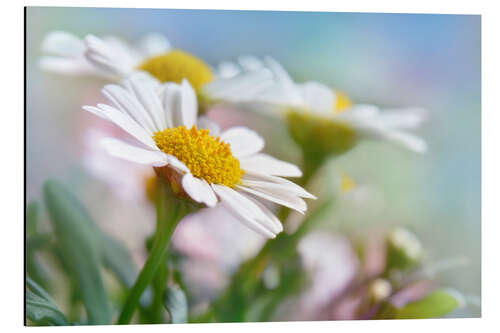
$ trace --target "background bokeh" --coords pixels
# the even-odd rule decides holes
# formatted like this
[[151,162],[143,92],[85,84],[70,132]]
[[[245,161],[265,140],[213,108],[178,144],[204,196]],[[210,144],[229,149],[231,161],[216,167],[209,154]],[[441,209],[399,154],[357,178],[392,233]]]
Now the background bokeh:
[[[166,35],[174,46],[189,51],[215,66],[220,60],[231,60],[242,54],[271,55],[280,61],[298,81],[317,80],[346,92],[355,101],[390,106],[421,106],[430,110],[429,120],[419,133],[428,142],[429,152],[422,156],[382,143],[364,143],[330,164],[327,170],[346,172],[359,183],[376,190],[379,206],[362,214],[341,214],[331,221],[335,228],[347,233],[362,234],[379,227],[398,225],[410,226],[421,238],[431,261],[465,257],[468,265],[441,273],[442,283],[456,288],[469,296],[480,297],[481,201],[481,21],[479,16],[461,15],[329,13],[198,10],[60,8],[27,8],[26,49],[27,54],[26,73],[27,86],[26,125],[26,180],[28,199],[39,198],[43,181],[49,178],[57,178],[69,185],[83,198],[96,220],[110,230],[120,230],[119,237],[125,240],[136,235],[147,235],[152,229],[152,213],[131,209],[111,216],[115,208],[125,205],[121,198],[110,199],[110,192],[86,171],[82,163],[84,131],[94,119],[81,111],[81,105],[102,101],[99,90],[104,82],[91,78],[73,78],[42,72],[38,67],[41,41],[48,31],[65,30],[81,36],[91,33],[98,35],[117,35],[134,42],[147,32],[160,32]],[[271,141],[291,146],[289,150],[276,152],[280,157],[298,161],[298,152],[284,130],[269,122],[251,119],[259,132]],[[460,316],[478,316],[481,308],[470,306],[454,314]],[[141,244],[128,241],[133,249],[139,249]],[[120,221],[119,228],[113,225],[113,221]],[[275,149],[272,142],[267,149]]]

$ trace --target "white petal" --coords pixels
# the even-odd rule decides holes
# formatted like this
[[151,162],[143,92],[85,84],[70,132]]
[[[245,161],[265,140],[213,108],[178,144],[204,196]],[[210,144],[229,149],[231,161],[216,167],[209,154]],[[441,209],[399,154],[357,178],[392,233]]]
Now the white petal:
[[341,119],[345,118],[360,121],[371,121],[380,114],[380,110],[377,106],[373,105],[363,104],[357,104],[352,107],[346,111],[336,115],[335,116],[336,119]]
[[305,105],[310,109],[318,113],[324,114],[328,114],[332,113],[334,109],[335,95],[332,89],[320,83],[316,82],[307,82],[296,86],[298,86],[302,95]]
[[155,127],[155,132],[163,130],[166,128],[165,118],[162,106],[156,88],[158,83],[155,79],[143,72],[139,72],[133,74],[123,83],[135,96],[139,102],[147,112]]
[[165,116],[166,126],[169,128],[174,128],[182,125],[182,120],[180,112],[177,111],[181,109],[181,90],[179,85],[175,83],[166,83],[162,85],[162,89],[160,93],[160,99],[161,99]]
[[200,116],[197,121],[197,127],[200,129],[207,129],[210,131],[210,135],[215,136],[219,136],[220,134],[220,128],[218,124],[217,123],[206,116]]
[[255,231],[260,233],[268,237],[274,238],[278,230],[276,226],[262,210],[257,205],[242,194],[226,186],[213,184],[212,187],[216,193],[221,199],[221,201],[228,210],[238,217],[246,225]]
[[274,58],[268,56],[264,58],[264,61],[269,68],[270,68],[278,83],[283,86],[288,87],[295,85],[294,81],[292,79],[288,73],[279,62],[274,59]]
[[252,72],[245,72],[230,78],[221,78],[214,81],[203,86],[203,91],[213,98],[226,100],[232,102],[239,102],[250,101],[259,96],[259,94],[265,91],[273,85],[272,73],[267,69],[264,69]]
[[225,78],[223,79],[231,78],[235,76],[240,73],[240,69],[239,68],[235,63],[226,61],[220,62],[217,68],[217,76],[220,78]]
[[126,114],[127,114],[145,129],[148,131],[151,136],[159,130],[149,115],[134,94],[120,86],[112,84],[104,86],[102,90],[103,95],[117,108]]
[[373,138],[387,140],[400,145],[406,148],[419,153],[425,153],[427,150],[427,146],[426,142],[422,139],[412,134],[397,130],[391,129],[373,122],[374,123],[368,123],[358,124],[358,130],[365,136],[369,138]]
[[189,128],[195,126],[198,109],[196,92],[195,91],[190,84],[188,80],[183,79],[181,85],[181,109],[180,111],[182,115],[182,124]]
[[304,100],[303,96],[300,90],[296,85],[288,87],[275,84],[274,86],[269,87],[264,91],[254,98],[259,101],[276,105],[281,107],[286,106],[307,107]]
[[412,134],[399,131],[391,131],[384,134],[383,136],[387,139],[393,142],[401,145],[406,148],[419,153],[425,153],[427,150],[427,146],[426,142],[422,139]]
[[160,151],[153,151],[134,146],[119,140],[112,138],[105,138],[101,140],[101,144],[108,153],[112,155],[129,161],[147,165],[158,166],[156,167],[167,165],[167,155]]
[[240,159],[240,164],[242,169],[258,173],[277,176],[292,177],[302,177],[302,172],[296,165],[283,161],[277,159],[273,157],[266,154],[257,154],[255,155]]
[[195,201],[201,203],[205,203],[209,207],[213,207],[217,204],[217,199],[212,189],[208,183],[195,177],[190,173],[186,173],[182,179],[182,184],[183,188],[190,197]]
[[246,180],[264,182],[269,182],[279,184],[284,184],[291,187],[296,187],[295,191],[299,191],[303,188],[295,183],[285,178],[280,178],[282,177],[275,176],[249,171],[245,171],[245,173],[242,178],[242,180]]
[[143,56],[146,57],[151,57],[162,54],[168,52],[171,48],[170,42],[168,40],[164,35],[157,33],[149,33],[141,39],[139,46]]
[[42,42],[42,51],[50,55],[44,56],[40,58],[39,65],[42,70],[50,71],[68,75],[72,75],[99,74],[95,67],[86,60],[84,56],[86,47],[82,39],[72,34],[61,31],[54,31],[47,34],[47,35]]
[[271,190],[276,190],[290,193],[296,195],[300,197],[307,198],[316,199],[316,197],[301,187],[293,183],[277,183],[266,181],[248,180],[244,178],[242,180],[242,185],[251,188],[258,189]]
[[402,109],[396,109],[384,110],[379,116],[377,120],[386,127],[402,129],[411,129],[416,128],[422,124],[426,120],[427,116],[427,111],[423,109],[419,108],[404,108]]
[[88,63],[85,59],[75,58],[68,58],[53,56],[45,56],[40,58],[39,65],[42,70],[54,72],[69,75],[79,75],[93,73],[92,67]]
[[110,35],[106,36],[103,36],[102,39],[114,52],[114,56],[119,56],[119,61],[125,64],[130,67],[137,67],[138,65],[144,58],[136,48],[131,45],[127,42],[116,36]]
[[262,150],[264,146],[264,140],[256,132],[249,129],[245,127],[233,127],[223,132],[220,136],[222,141],[230,143],[231,149],[234,156],[239,157],[243,157],[255,154]]
[[172,155],[167,155],[167,159],[168,165],[174,168],[180,172],[185,173],[189,173],[190,171],[188,167],[181,161],[174,156]]
[[283,226],[280,220],[263,204],[256,199],[252,198],[248,196],[244,196],[248,199],[257,205],[273,224],[275,229],[272,229],[277,233],[282,232],[283,230]]
[[259,197],[270,201],[284,206],[295,210],[303,214],[307,210],[307,206],[304,200],[296,196],[286,192],[274,189],[272,190],[251,188],[244,186],[236,185],[236,187],[242,190],[252,194]]
[[241,211],[227,203],[222,201],[220,205],[225,210],[239,222],[251,230],[259,234],[264,237],[272,239],[276,237],[276,234],[272,232],[255,221],[250,219]]
[[110,106],[104,105],[99,105],[99,108],[90,106],[83,106],[83,109],[92,113],[100,117],[113,123],[134,137],[140,142],[153,149],[158,149],[155,142],[145,129],[129,116]]
[[264,66],[263,62],[258,58],[254,56],[250,55],[243,55],[239,57],[238,58],[238,62],[245,71],[254,71],[263,68]]
[[70,33],[62,31],[53,31],[48,33],[42,42],[42,51],[56,55],[66,57],[83,57],[85,50],[85,44],[82,39]]
[[132,79],[138,84],[144,85],[148,87],[148,89],[150,89],[158,91],[161,87],[161,82],[157,79],[147,72],[140,70],[138,70],[133,72],[126,78],[131,79]]
[[196,93],[187,80],[184,79],[180,85],[175,83],[166,83],[161,87],[163,88],[160,94],[165,114],[165,117],[168,127],[176,127],[184,125],[189,128],[196,124],[197,111],[197,100]]
[[92,63],[103,70],[117,76],[124,76],[132,71],[135,64],[130,62],[130,57],[126,55],[130,50],[121,50],[118,43],[114,43],[109,41],[107,42],[93,35],[87,35],[84,40],[87,47],[85,54],[86,58]]

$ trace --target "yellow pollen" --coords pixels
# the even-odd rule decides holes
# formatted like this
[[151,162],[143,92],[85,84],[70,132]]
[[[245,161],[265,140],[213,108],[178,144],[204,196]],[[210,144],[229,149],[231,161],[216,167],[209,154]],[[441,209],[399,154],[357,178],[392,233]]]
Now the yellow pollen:
[[197,92],[202,86],[213,81],[214,76],[209,66],[201,60],[193,55],[184,51],[178,50],[174,50],[167,53],[155,56],[146,60],[138,66],[138,69],[146,71],[162,82],[172,82],[181,83],[183,79],[187,79]]
[[195,177],[206,180],[210,184],[221,184],[231,187],[239,183],[244,172],[240,167],[240,163],[238,159],[234,157],[229,144],[221,141],[220,137],[211,136],[208,129],[197,129],[196,125],[187,130],[186,126],[182,126],[175,128],[170,128],[154,133],[153,138],[157,145],[163,152],[174,156],[184,163]]
[[356,183],[351,177],[344,173],[341,173],[340,178],[340,188],[341,192],[348,192],[350,191],[356,187]]
[[351,107],[352,103],[348,96],[344,93],[340,91],[335,91],[336,99],[336,103],[334,107],[334,113],[340,113],[345,111]]

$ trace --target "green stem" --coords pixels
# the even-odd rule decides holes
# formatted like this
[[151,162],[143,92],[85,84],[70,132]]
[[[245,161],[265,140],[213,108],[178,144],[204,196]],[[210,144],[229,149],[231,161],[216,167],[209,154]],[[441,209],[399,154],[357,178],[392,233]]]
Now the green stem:
[[179,222],[186,214],[190,212],[189,205],[187,202],[174,196],[171,191],[168,185],[159,181],[157,201],[156,203],[157,217],[157,229],[155,238],[151,252],[135,283],[128,294],[126,301],[118,320],[118,324],[129,324],[139,302],[141,295],[153,279],[161,263],[165,260],[168,249],[169,242],[174,231]]

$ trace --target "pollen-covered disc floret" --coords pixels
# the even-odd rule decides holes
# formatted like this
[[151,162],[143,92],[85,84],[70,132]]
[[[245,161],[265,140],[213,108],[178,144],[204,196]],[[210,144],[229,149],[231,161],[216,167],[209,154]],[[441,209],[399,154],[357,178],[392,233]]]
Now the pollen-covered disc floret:
[[159,149],[167,154],[175,156],[186,165],[194,176],[205,180],[210,184],[221,184],[230,187],[240,183],[243,171],[240,167],[240,163],[238,159],[233,156],[229,143],[222,142],[220,137],[211,136],[208,129],[198,129],[195,124],[190,130],[185,126],[181,126],[174,128],[168,128],[162,131],[156,132],[153,137]]
[[198,58],[184,51],[178,50],[174,50],[167,53],[155,56],[146,60],[138,66],[138,69],[146,71],[157,79],[162,82],[172,82],[181,83],[182,79],[187,79],[195,89],[197,92],[205,84],[213,81],[214,76],[210,67]]

